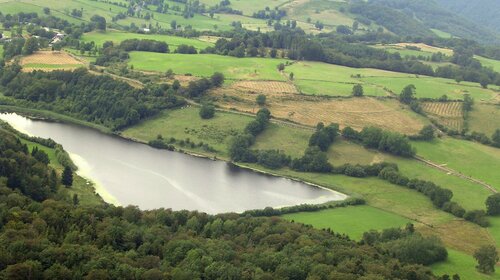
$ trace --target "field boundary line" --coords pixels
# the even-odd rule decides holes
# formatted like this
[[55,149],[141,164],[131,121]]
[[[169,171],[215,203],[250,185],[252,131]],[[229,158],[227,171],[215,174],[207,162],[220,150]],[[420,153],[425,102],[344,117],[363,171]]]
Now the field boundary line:
[[498,193],[498,191],[490,185],[482,181],[469,176],[465,175],[450,168],[435,163],[422,157],[418,156],[414,156],[415,159],[428,165],[443,172],[445,172],[454,176],[471,181],[472,182],[478,184],[482,186],[493,193]]

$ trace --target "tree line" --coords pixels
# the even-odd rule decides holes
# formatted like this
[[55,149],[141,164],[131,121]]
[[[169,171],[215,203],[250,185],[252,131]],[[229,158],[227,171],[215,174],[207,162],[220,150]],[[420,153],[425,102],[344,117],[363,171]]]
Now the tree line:
[[0,68],[0,83],[5,96],[13,97],[16,106],[20,106],[48,110],[71,116],[108,127],[117,130],[137,123],[141,120],[155,115],[162,109],[177,107],[186,104],[184,100],[174,95],[167,85],[151,85],[142,89],[136,89],[124,82],[117,80],[105,75],[93,75],[85,69],[79,69],[72,71],[59,71],[45,72],[37,71],[30,73],[22,73],[20,66],[14,64]]

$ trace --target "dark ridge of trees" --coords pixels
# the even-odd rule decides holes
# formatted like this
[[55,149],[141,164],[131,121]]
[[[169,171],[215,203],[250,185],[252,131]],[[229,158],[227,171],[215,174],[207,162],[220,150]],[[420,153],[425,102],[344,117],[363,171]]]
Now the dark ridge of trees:
[[326,152],[335,139],[339,133],[339,124],[331,124],[325,127],[323,123],[319,122],[316,127],[316,130],[311,136],[309,140],[309,146],[315,146],[319,147],[321,151]]
[[[437,279],[429,269],[410,260],[401,261],[373,246],[358,244],[345,236],[293,223],[274,217],[255,217],[230,213],[213,216],[204,213],[163,209],[143,211],[134,206],[118,207],[111,205],[81,206],[78,197],[72,198],[55,194],[60,186],[52,179],[52,169],[29,154],[26,146],[9,133],[0,130],[0,213],[6,213],[0,220],[0,273],[7,279],[73,279],[77,278],[98,279],[125,279],[131,275],[143,279],[186,278],[221,279],[243,279],[247,276],[271,279],[284,278],[302,279],[318,277],[325,274],[332,278],[358,278],[361,274],[387,279],[410,275],[417,280]],[[51,182],[57,184],[52,189]]]
[[185,101],[171,94],[167,94],[168,85],[152,86],[142,89],[135,89],[126,83],[104,75],[98,76],[90,74],[87,70],[83,69],[72,71],[62,71],[21,73],[18,65],[13,65],[0,69],[0,83],[3,87],[4,94],[15,98],[16,105],[21,106],[49,110],[106,126],[113,129],[120,129],[137,123],[141,120],[155,115],[162,109],[177,107],[183,105]]
[[186,54],[196,54],[198,53],[195,47],[193,46],[188,45],[184,44],[180,44],[175,51],[175,53]]
[[363,236],[362,243],[372,245],[383,250],[386,250],[402,262],[411,263],[415,263],[427,265],[446,260],[448,254],[444,245],[437,237],[423,237],[420,233],[415,232],[413,224],[407,224],[406,229],[394,228],[390,228],[379,231],[372,230],[364,233]]
[[191,98],[199,98],[210,89],[213,88],[222,86],[225,80],[224,74],[216,72],[209,79],[205,78],[204,78],[194,81],[189,82],[188,87],[184,90],[186,95]]
[[404,157],[411,157],[415,155],[415,149],[411,145],[409,139],[405,136],[401,134],[394,132],[385,131],[379,128],[373,127],[365,127],[361,132],[357,132],[350,128],[346,130],[346,127],[342,132],[343,136],[344,136],[348,139],[359,141],[367,148],[377,149],[381,151]]
[[159,53],[167,53],[169,52],[169,48],[167,43],[165,42],[148,39],[129,39],[122,41],[119,46],[119,48],[120,48],[127,52],[134,51],[156,52]]

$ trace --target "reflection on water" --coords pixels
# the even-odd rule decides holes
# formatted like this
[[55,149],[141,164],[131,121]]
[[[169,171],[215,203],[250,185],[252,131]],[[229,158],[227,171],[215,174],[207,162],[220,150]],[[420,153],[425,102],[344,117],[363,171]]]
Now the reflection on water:
[[53,139],[64,146],[79,167],[81,172],[99,185],[97,191],[106,201],[123,205],[137,205],[142,209],[165,208],[195,210],[211,213],[236,212],[267,207],[275,207],[308,203],[321,203],[329,201],[345,199],[345,195],[287,179],[256,173],[224,162],[195,157],[176,152],[155,149],[143,144],[136,143],[114,136],[104,134],[92,129],[80,126],[28,119],[20,115],[1,113],[0,119],[8,122],[15,128],[30,135]]

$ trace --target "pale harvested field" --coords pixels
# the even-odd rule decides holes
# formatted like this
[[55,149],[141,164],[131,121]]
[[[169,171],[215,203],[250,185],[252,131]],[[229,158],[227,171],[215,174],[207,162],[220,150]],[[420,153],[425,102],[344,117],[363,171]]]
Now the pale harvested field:
[[403,48],[404,48],[407,46],[412,46],[420,48],[423,52],[424,51],[435,53],[440,52],[447,55],[452,55],[453,53],[454,52],[450,49],[443,48],[431,46],[423,43],[398,43],[392,45],[397,46]]
[[70,69],[82,66],[84,63],[76,59],[67,53],[66,52],[52,51],[39,51],[31,55],[21,58],[20,63],[23,67],[23,71],[43,70],[52,71],[50,70]]
[[422,107],[427,114],[431,117],[435,118],[438,122],[445,126],[455,130],[461,130],[463,126],[462,102],[426,102],[422,103]]
[[231,88],[241,91],[246,91],[250,93],[268,94],[277,93],[285,93],[298,94],[297,89],[291,84],[286,82],[270,81],[239,81],[231,85]]
[[[360,131],[363,127],[370,126],[375,126],[390,130],[399,132],[410,135],[416,134],[425,124],[424,120],[401,105],[395,100],[381,100],[367,97],[361,98],[355,98],[333,99],[321,97],[285,94],[267,94],[266,106],[275,118],[286,119],[298,123],[311,126],[315,126],[318,122],[331,123],[339,123],[340,127],[350,126]],[[256,94],[247,94],[235,91],[230,88],[225,88],[209,93],[222,108],[254,113],[260,108],[255,103]]]

